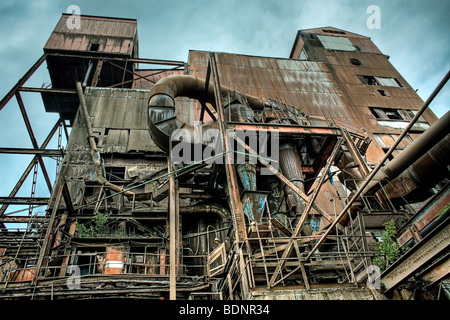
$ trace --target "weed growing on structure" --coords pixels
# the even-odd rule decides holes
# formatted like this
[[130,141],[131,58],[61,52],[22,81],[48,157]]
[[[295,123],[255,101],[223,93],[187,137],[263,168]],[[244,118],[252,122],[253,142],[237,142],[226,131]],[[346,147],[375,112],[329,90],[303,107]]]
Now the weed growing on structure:
[[81,237],[96,237],[101,236],[107,233],[107,229],[106,224],[110,215],[111,215],[111,212],[107,213],[96,212],[88,227],[86,224],[77,224],[76,231],[78,236]]
[[395,240],[397,232],[396,231],[396,226],[394,220],[389,221],[384,223],[385,230],[382,236],[381,241],[377,245],[376,256],[373,261],[375,265],[379,266],[381,271],[385,270],[385,269],[400,257],[400,253],[399,246]]

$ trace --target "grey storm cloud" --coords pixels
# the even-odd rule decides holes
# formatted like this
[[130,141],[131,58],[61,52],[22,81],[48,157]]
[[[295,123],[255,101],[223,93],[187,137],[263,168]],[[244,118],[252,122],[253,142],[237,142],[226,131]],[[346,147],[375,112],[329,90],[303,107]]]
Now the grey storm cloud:
[[[228,52],[261,56],[288,57],[298,30],[326,26],[332,26],[371,37],[382,52],[390,56],[390,61],[413,87],[419,89],[418,94],[425,100],[450,68],[449,14],[450,4],[449,0],[411,1],[373,0],[317,1],[291,0],[191,0],[187,1],[175,0],[131,1],[106,0],[102,1],[82,0],[57,1],[45,0],[27,1],[23,0],[3,0],[0,4],[0,96],[4,96],[10,89],[43,53],[42,49],[61,15],[71,5],[80,6],[81,14],[130,18],[137,18],[140,56],[144,58],[179,60],[187,61],[189,49]],[[0,146],[30,147],[30,141],[16,104],[13,100],[0,113]],[[39,143],[41,143],[57,119],[55,114],[45,114],[39,94],[32,97],[25,97],[27,109]],[[22,160],[15,160],[14,156],[0,156],[1,179],[0,196],[8,195],[27,163]],[[430,107],[439,117],[449,110],[450,93],[447,85]],[[366,21],[369,16],[366,10],[369,5],[377,5],[381,10],[381,29],[367,29]],[[39,87],[50,80],[44,67],[26,85]],[[46,160],[54,173],[54,160]],[[41,180],[40,192],[45,192],[45,183]],[[30,189],[24,186],[26,192]]]

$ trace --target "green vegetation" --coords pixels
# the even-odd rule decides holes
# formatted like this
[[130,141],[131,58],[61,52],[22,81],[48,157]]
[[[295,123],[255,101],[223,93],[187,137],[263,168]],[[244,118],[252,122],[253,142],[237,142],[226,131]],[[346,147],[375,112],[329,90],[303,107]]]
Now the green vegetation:
[[76,230],[76,236],[82,238],[89,238],[112,237],[116,238],[131,237],[142,237],[167,238],[165,227],[158,225],[143,233],[136,233],[136,230],[132,228],[126,227],[125,223],[121,226],[116,222],[108,220],[113,212],[106,213],[96,212],[92,219],[86,223],[77,223]]
[[447,209],[448,211],[450,207],[450,203],[445,206],[439,211],[438,218],[441,218],[447,211]]
[[76,232],[79,237],[97,237],[102,236],[106,234],[108,230],[106,225],[108,218],[111,214],[111,212],[107,213],[96,212],[91,222],[88,226],[83,224],[77,224]]
[[377,244],[376,256],[373,260],[374,264],[380,267],[381,272],[385,269],[400,257],[400,250],[399,246],[395,240],[397,232],[394,220],[389,221],[384,223],[385,230],[382,236],[381,242]]

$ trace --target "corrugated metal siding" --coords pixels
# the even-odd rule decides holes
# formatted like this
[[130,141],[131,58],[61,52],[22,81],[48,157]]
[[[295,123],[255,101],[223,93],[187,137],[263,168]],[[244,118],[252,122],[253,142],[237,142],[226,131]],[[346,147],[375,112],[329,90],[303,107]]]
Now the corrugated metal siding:
[[[260,57],[221,53],[217,53],[219,73],[221,84],[251,95],[278,100],[295,107],[301,107],[307,115],[324,117],[329,116],[345,119],[349,116],[336,90],[334,81],[324,65],[319,62]],[[199,51],[190,51],[189,59],[191,75],[205,79],[208,53]]]
[[101,148],[101,152],[110,153],[125,153],[131,151],[161,152],[150,137],[148,125],[148,100],[151,93],[147,90],[113,89],[88,87],[86,90],[86,101],[91,118],[93,130],[100,133]]
[[91,44],[96,43],[100,45],[97,51],[105,53],[111,53],[132,56],[134,46],[137,39],[137,21],[133,20],[84,16],[80,16],[80,29],[74,28],[70,30],[67,26],[67,22],[71,16],[64,13],[58,23],[44,47],[44,50],[82,51],[90,51]]
[[[417,110],[424,103],[414,90],[391,64],[384,54],[366,54],[362,52],[330,51],[323,48],[315,47],[313,52],[320,60],[329,65],[329,69],[332,73],[338,87],[342,89],[341,93],[345,96],[344,100],[346,108],[351,116],[343,121],[342,119],[335,119],[337,124],[348,128],[355,132],[363,134],[361,127],[370,132],[378,132],[395,133],[399,131],[385,126],[381,126],[371,113],[368,107],[378,107],[398,109],[400,108]],[[387,86],[376,86],[363,84],[358,75],[369,75],[379,77],[396,78],[403,84],[403,88]],[[424,117],[430,124],[434,123],[437,119],[428,109]],[[361,37],[348,37],[353,43],[355,39],[371,42],[369,38]],[[360,67],[353,65],[349,60],[357,58],[361,63]],[[382,96],[378,90],[384,90],[387,96]]]

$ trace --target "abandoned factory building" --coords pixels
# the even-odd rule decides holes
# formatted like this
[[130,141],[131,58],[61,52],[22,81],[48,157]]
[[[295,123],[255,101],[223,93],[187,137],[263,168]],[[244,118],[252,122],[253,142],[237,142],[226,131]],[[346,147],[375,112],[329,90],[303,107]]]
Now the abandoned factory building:
[[[80,28],[68,28],[69,14],[63,14],[45,45],[42,56],[1,101],[0,110],[12,100],[16,100],[33,143],[33,149],[0,147],[1,152],[35,156],[10,194],[0,196],[0,299],[64,299],[117,298],[217,300],[332,299],[356,300],[377,299],[450,299],[450,286],[447,276],[450,270],[449,249],[450,240],[449,209],[450,111],[439,119],[428,106],[448,79],[448,74],[425,103],[369,37],[332,27],[298,30],[289,56],[281,58],[191,50],[186,61],[151,59],[151,52],[139,52],[137,20],[81,15]],[[60,115],[42,146],[37,143],[27,114],[23,94],[39,95],[46,112]],[[49,197],[20,197],[16,194],[33,168],[42,170],[49,192]],[[46,66],[52,85],[35,89],[25,84],[36,70]],[[56,181],[50,181],[42,158],[53,157],[59,164]],[[67,145],[52,150],[46,147],[57,132],[68,137]],[[41,205],[46,209],[37,215],[31,208]],[[30,206],[30,210],[13,210],[21,205]]]

